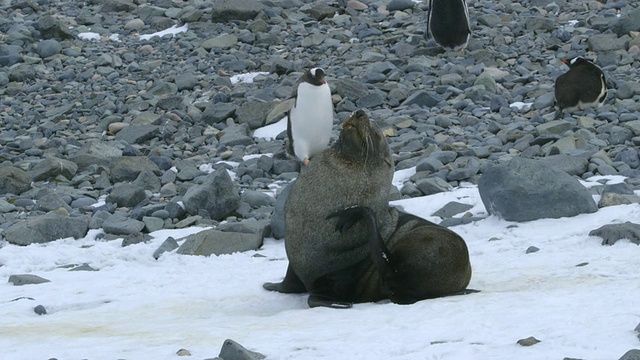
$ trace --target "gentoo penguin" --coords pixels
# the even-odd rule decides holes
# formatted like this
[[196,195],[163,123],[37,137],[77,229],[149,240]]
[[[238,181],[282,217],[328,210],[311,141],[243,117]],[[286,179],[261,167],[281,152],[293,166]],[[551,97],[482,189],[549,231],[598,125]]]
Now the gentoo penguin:
[[296,156],[306,165],[311,157],[325,149],[328,145],[333,125],[333,106],[330,89],[325,79],[325,71],[321,68],[317,67],[306,70],[299,79],[294,90],[294,103],[288,114],[287,130],[288,140],[288,149],[289,153]]
[[604,72],[597,65],[581,57],[576,57],[571,59],[562,59],[560,60],[569,66],[569,70],[557,78],[555,84],[555,101],[558,108],[555,115],[556,119],[562,117],[564,109],[569,109],[577,107],[582,107],[596,103],[600,107],[606,98],[607,88]]
[[427,38],[430,32],[437,44],[446,50],[453,50],[451,51],[463,50],[467,45],[471,34],[470,28],[468,8],[465,0],[430,0],[428,15]]

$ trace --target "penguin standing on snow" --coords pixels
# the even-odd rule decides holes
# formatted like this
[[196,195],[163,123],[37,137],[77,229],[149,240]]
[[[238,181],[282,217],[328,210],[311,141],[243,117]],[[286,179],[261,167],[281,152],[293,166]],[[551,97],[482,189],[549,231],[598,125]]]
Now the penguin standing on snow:
[[333,106],[330,89],[325,79],[325,71],[321,68],[317,67],[308,70],[300,77],[294,90],[294,103],[288,114],[287,130],[288,142],[288,152],[297,157],[306,165],[311,157],[325,149],[328,145],[333,125]]
[[430,33],[436,43],[444,49],[453,51],[462,50],[467,46],[471,33],[470,28],[468,8],[465,0],[430,0],[428,15],[427,38]]
[[597,65],[581,57],[576,57],[571,59],[562,59],[560,60],[569,66],[569,71],[561,75],[556,79],[555,86],[555,100],[557,107],[555,118],[558,119],[563,116],[563,110],[577,107],[582,108],[586,105],[596,104],[601,107],[606,97],[607,91],[607,87],[604,73]]

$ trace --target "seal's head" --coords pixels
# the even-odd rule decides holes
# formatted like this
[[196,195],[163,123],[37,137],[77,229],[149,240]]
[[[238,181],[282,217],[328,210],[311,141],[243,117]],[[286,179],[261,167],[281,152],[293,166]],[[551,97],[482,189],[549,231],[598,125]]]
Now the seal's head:
[[339,137],[334,144],[333,148],[343,160],[356,164],[361,164],[367,166],[379,166],[383,163],[392,166],[392,162],[389,148],[385,138],[381,131],[375,124],[371,122],[368,116],[364,110],[360,109],[352,114],[343,124]]

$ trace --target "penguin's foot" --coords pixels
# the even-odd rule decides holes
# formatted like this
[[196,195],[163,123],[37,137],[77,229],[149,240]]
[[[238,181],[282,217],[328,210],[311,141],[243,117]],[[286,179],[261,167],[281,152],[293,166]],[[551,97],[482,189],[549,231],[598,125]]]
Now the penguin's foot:
[[304,165],[308,165],[310,161],[308,158],[306,158],[302,161]]

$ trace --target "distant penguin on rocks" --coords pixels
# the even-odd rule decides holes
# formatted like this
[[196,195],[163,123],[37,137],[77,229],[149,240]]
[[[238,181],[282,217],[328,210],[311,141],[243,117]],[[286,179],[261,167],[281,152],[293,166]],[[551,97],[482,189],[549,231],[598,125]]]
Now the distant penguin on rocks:
[[429,4],[427,34],[427,38],[430,33],[436,43],[446,50],[457,51],[466,48],[471,34],[468,8],[465,0],[430,0]]
[[333,123],[333,106],[330,89],[325,77],[325,71],[321,68],[317,67],[306,70],[299,79],[294,90],[294,103],[288,114],[287,130],[288,142],[288,152],[301,160],[306,166],[313,156],[326,148],[330,140]]
[[571,59],[562,59],[560,60],[569,66],[569,70],[557,78],[555,84],[555,100],[557,108],[555,115],[556,120],[561,118],[565,109],[570,110],[576,108],[583,108],[595,104],[601,107],[606,97],[607,91],[607,87],[604,73],[599,67],[587,59],[580,57],[576,57]]

